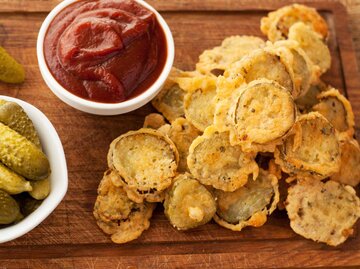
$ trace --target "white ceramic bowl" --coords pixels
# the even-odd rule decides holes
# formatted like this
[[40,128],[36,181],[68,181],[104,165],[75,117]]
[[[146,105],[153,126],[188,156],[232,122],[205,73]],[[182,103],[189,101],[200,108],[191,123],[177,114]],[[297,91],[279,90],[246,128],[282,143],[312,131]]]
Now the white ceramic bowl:
[[51,191],[49,195],[42,203],[39,208],[20,222],[9,227],[0,229],[0,243],[6,242],[17,238],[25,234],[33,229],[43,221],[47,217],[51,214],[62,200],[66,193],[68,185],[68,176],[65,156],[61,141],[54,127],[45,115],[35,107],[25,102],[18,99],[0,95],[0,99],[2,99],[18,103],[25,111],[33,123],[39,135],[43,149],[49,160],[51,169],[51,174],[50,178],[51,184]]
[[151,87],[138,96],[129,100],[119,103],[113,104],[109,104],[90,101],[79,97],[64,89],[55,79],[49,70],[44,57],[43,47],[45,35],[50,24],[56,15],[67,6],[77,1],[78,0],[64,0],[51,11],[43,23],[40,29],[37,41],[37,54],[40,71],[44,80],[53,93],[64,102],[77,109],[88,113],[100,115],[117,115],[132,111],[144,105],[153,99],[161,89],[171,70],[174,59],[174,43],[172,34],[167,24],[160,14],[151,6],[143,0],[135,0],[140,4],[154,13],[165,34],[167,45],[167,59],[165,65],[161,74]]

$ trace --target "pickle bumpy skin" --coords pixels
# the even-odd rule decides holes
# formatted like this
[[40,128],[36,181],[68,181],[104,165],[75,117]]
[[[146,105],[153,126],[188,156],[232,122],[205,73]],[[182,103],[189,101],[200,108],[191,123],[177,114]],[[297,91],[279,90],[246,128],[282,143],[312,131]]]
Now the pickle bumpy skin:
[[0,191],[0,224],[9,224],[15,221],[19,215],[20,213],[20,209],[18,204],[10,195],[5,192],[1,190]]
[[50,167],[49,162],[45,154],[37,147],[31,142],[21,135],[4,124],[0,123],[0,161],[12,170],[22,176],[28,179],[33,180],[38,180],[45,179],[50,173]]
[[22,177],[12,171],[2,164],[0,162],[0,189],[1,189],[12,195],[21,193],[23,192],[32,191],[32,187],[29,181],[26,180]]
[[25,72],[23,66],[19,64],[16,60],[9,55],[4,48],[0,47],[0,81],[4,81],[3,82],[16,84],[17,83],[22,83],[25,79]]
[[37,147],[41,148],[40,140],[33,124],[31,120],[25,112],[21,106],[14,102],[5,101],[0,99],[0,122],[1,122],[20,134],[36,145]]

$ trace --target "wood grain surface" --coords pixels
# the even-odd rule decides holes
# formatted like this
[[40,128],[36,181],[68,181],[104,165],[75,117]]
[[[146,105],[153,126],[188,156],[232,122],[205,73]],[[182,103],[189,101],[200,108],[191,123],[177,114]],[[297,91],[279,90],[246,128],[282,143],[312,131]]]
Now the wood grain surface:
[[[23,85],[15,86],[0,84],[0,93],[19,98],[33,104],[45,113],[57,130],[64,146],[69,172],[69,190],[64,200],[49,218],[28,234],[16,240],[0,245],[0,269],[17,268],[220,268],[360,268],[360,236],[354,235],[344,244],[335,248],[307,240],[291,231],[285,212],[275,212],[262,228],[248,228],[238,233],[221,228],[214,223],[186,232],[179,232],[172,228],[164,216],[160,204],[156,210],[150,228],[137,240],[125,245],[115,245],[98,229],[91,213],[96,196],[96,188],[106,168],[106,154],[111,141],[124,132],[141,127],[145,115],[153,111],[151,104],[125,115],[109,117],[94,116],[80,112],[68,106],[55,97],[43,82],[38,68],[35,48],[38,29],[49,11],[61,0],[0,0],[0,43],[26,67],[27,79]],[[259,27],[260,18],[270,10],[280,7],[289,1],[189,0],[169,0],[165,1],[151,0],[150,3],[160,11],[173,31],[176,47],[175,66],[189,70],[193,69],[199,55],[203,50],[219,44],[227,35],[246,34],[262,36]],[[349,26],[359,35],[354,38],[359,52],[360,29],[354,21],[360,22],[360,18],[349,19],[344,6],[335,1],[304,1],[310,5],[318,8],[329,24],[331,32],[330,47],[333,59],[331,70],[325,75],[324,80],[345,92],[354,106],[356,125],[360,127],[360,90],[355,52]],[[348,3],[350,12],[356,13],[350,6],[354,5],[360,14],[359,1],[341,1]]]

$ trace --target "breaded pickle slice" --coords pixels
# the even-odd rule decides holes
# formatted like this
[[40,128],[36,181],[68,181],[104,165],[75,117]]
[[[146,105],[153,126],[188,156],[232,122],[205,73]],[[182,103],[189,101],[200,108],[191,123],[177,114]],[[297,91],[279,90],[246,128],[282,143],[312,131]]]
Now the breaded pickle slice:
[[354,127],[355,125],[354,116],[350,102],[337,90],[333,88],[321,93],[317,97],[319,103],[313,106],[313,110],[318,112],[324,116],[335,128],[335,129],[339,131],[341,136],[352,138],[354,134]]
[[178,171],[181,172],[189,171],[187,164],[187,158],[189,151],[190,146],[194,139],[202,133],[192,125],[187,119],[183,118],[178,118],[172,122],[171,127],[167,133],[169,137],[174,143],[179,153],[179,160]]
[[309,26],[316,32],[325,40],[328,36],[328,27],[325,21],[315,9],[304,5],[294,4],[292,5],[285,6],[275,11],[269,13],[267,17],[263,17],[261,20],[261,31],[267,36],[269,40],[273,42],[279,40],[287,39],[289,32],[290,27],[297,22],[302,22]]
[[187,161],[191,174],[203,184],[213,186],[214,188],[226,191],[233,191],[246,184],[251,173],[255,179],[258,173],[258,167],[254,159],[254,154],[250,153],[245,153],[242,151],[240,146],[233,146],[230,144],[228,132],[219,132],[214,126],[210,126],[205,131],[203,135],[196,138],[191,144]]
[[146,128],[157,129],[166,124],[165,119],[161,114],[156,113],[152,113],[148,115],[144,118],[143,128]]
[[128,198],[125,191],[120,187],[114,186],[108,172],[104,176],[99,186],[98,193],[99,195],[95,204],[93,213],[99,227],[105,233],[111,235],[111,240],[115,243],[122,244],[134,240],[140,236],[142,232],[148,229],[150,225],[149,221],[156,204],[142,203],[135,203]]
[[51,189],[51,183],[49,178],[46,178],[42,180],[32,181],[30,182],[32,187],[32,191],[29,192],[30,196],[38,200],[44,200],[50,193]]
[[213,121],[215,109],[215,100],[214,100],[216,93],[216,78],[208,76],[197,76],[193,78],[188,78],[178,79],[180,87],[186,90],[187,92],[184,98],[184,107],[186,119],[194,126],[201,131],[203,131],[209,126],[213,124]]
[[330,52],[328,47],[321,38],[321,36],[310,28],[310,27],[301,22],[299,22],[293,25],[292,25],[289,31],[289,39],[297,41],[299,45],[305,52],[308,56],[314,65],[319,67],[319,71],[318,77],[329,69],[331,65],[331,57]]
[[328,120],[319,113],[315,112],[311,112],[311,113],[300,116],[292,128],[291,133],[286,139],[283,144],[277,147],[275,151],[275,162],[280,165],[283,171],[292,175],[296,175],[297,178],[309,177],[310,176],[323,179],[339,171],[341,162],[340,157],[340,149],[339,144],[335,130]]
[[241,60],[233,64],[225,71],[224,76],[235,81],[235,87],[239,87],[242,83],[250,83],[251,81],[263,78],[275,81],[287,89],[294,96],[298,94],[295,92],[294,81],[294,75],[291,66],[289,66],[287,61],[283,61],[279,55],[278,55],[277,51],[270,47],[256,50],[246,56]]
[[31,120],[25,112],[21,106],[14,102],[5,101],[0,99],[0,122],[1,122],[20,134],[36,145],[39,148],[41,148],[40,140],[37,133],[35,128]]
[[24,178],[17,174],[12,171],[2,164],[0,162],[0,189],[1,189],[12,195],[21,193],[23,192],[32,191],[32,187],[29,181],[25,180]]
[[235,105],[234,105],[239,98],[242,92],[244,85],[241,85],[237,87],[232,79],[221,76],[217,80],[217,87],[215,99],[214,126],[221,132],[229,131],[234,129],[234,113]]
[[311,239],[317,242],[322,242],[332,246],[336,246],[344,242],[353,232],[353,227],[360,215],[360,201],[356,194],[355,190],[350,186],[343,185],[334,181],[330,180],[325,183],[318,180],[310,180],[298,181],[297,184],[289,188],[288,193],[286,208],[290,221],[291,228],[298,234],[308,239]]
[[215,191],[217,206],[217,210],[214,219],[219,225],[234,231],[241,231],[244,227],[249,226],[260,227],[266,222],[267,218],[275,209],[279,200],[278,181],[276,177],[264,170],[260,169],[259,177],[255,180],[249,180],[247,184],[233,192],[226,192],[218,190]]
[[215,213],[216,207],[214,198],[208,190],[189,174],[185,173],[177,176],[173,185],[167,194],[164,203],[165,214],[169,220],[171,224],[179,230],[187,230],[205,224],[211,220]]
[[215,47],[209,50],[205,50],[199,57],[199,61],[196,65],[196,70],[202,74],[207,75],[212,75],[217,76],[222,75],[227,68],[233,63],[242,59],[246,55],[252,51],[264,47],[266,43],[260,38],[253,36],[248,36],[244,35],[242,36],[231,36],[224,39],[221,46]]
[[45,178],[49,176],[50,172],[50,167],[49,162],[45,154],[36,146],[31,142],[21,135],[4,124],[0,123],[0,161],[13,171],[26,178],[32,180],[40,180]]
[[9,55],[4,48],[0,46],[0,81],[2,81],[8,83],[22,83],[25,79],[25,72],[23,66],[17,62],[14,58]]
[[111,239],[114,243],[121,244],[127,243],[140,237],[143,232],[147,230],[150,226],[150,221],[149,221],[156,206],[156,204],[136,204],[132,210],[131,214],[129,215],[127,219],[116,221],[105,222],[97,218],[97,224],[102,231],[107,234],[111,235]]
[[120,136],[111,143],[108,155],[108,164],[111,169],[115,169],[130,187],[143,191],[149,191],[153,189],[159,191],[164,190],[171,185],[172,179],[175,175],[177,168],[179,159],[179,155],[175,145],[169,138],[157,130],[143,128],[137,131],[131,131]]
[[163,191],[158,191],[155,189],[151,189],[147,191],[145,191],[139,190],[133,187],[129,186],[119,174],[119,173],[114,170],[110,170],[105,173],[108,173],[111,179],[114,186],[123,188],[126,193],[128,198],[136,203],[143,203],[144,201],[152,203],[158,202],[162,202],[165,198],[165,192]]
[[252,144],[256,144],[265,145],[281,138],[291,129],[296,119],[296,113],[294,101],[289,91],[277,83],[266,79],[259,79],[251,82],[243,87],[241,94],[235,104],[234,117],[235,130],[238,141],[241,146],[243,151],[252,151]]
[[123,188],[115,186],[112,182],[110,173],[105,172],[103,179],[100,183],[98,187],[98,195],[95,203],[94,210],[97,214],[97,218],[105,222],[110,221],[125,219],[128,217],[132,209],[134,202],[130,201],[127,196]]
[[20,213],[20,209],[18,204],[15,199],[12,198],[9,194],[2,190],[0,190],[0,224],[10,224],[14,222],[16,220]]
[[355,187],[360,183],[360,148],[358,142],[354,139],[348,139],[340,141],[341,161],[340,171],[334,174],[329,178],[332,180],[345,184]]
[[295,100],[295,103],[302,113],[307,113],[311,111],[313,106],[318,103],[318,101],[317,96],[322,92],[327,90],[328,89],[328,85],[327,85],[323,82],[321,80],[317,81],[316,81],[311,84],[309,89],[305,95],[300,97]]
[[295,93],[294,97],[297,98],[306,94],[309,89],[311,84],[315,78],[314,77],[315,68],[313,64],[305,52],[301,48],[297,42],[292,40],[285,40],[276,42],[272,45],[269,42],[268,46],[274,46],[274,50],[278,51],[279,54],[283,61],[289,62],[287,65],[291,67],[294,75],[294,81]]
[[183,100],[186,92],[177,85],[179,84],[175,84],[166,89],[164,85],[164,87],[156,98],[152,101],[152,105],[167,118],[170,122],[178,117],[184,116]]
[[177,118],[185,115],[183,104],[184,98],[186,91],[180,87],[177,81],[177,78],[188,77],[192,77],[197,74],[194,72],[185,72],[173,67],[168,78],[159,94],[153,99],[152,104],[159,112],[161,112],[168,121],[171,122]]

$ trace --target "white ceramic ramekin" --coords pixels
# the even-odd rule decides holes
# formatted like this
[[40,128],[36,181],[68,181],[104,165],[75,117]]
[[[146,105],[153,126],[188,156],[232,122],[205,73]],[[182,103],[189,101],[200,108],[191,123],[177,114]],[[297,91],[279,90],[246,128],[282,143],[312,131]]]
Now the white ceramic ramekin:
[[77,1],[78,0],[64,0],[51,11],[43,23],[39,32],[37,43],[37,54],[40,71],[46,84],[57,97],[67,104],[77,109],[88,113],[100,115],[117,115],[132,111],[144,105],[153,99],[161,89],[170,72],[171,68],[173,64],[175,51],[173,38],[170,29],[165,21],[159,13],[151,6],[143,0],[134,0],[154,13],[165,34],[167,45],[167,59],[165,65],[161,74],[151,87],[138,96],[129,100],[120,103],[110,104],[95,102],[83,99],[73,94],[62,87],[51,74],[45,61],[43,47],[45,35],[50,24],[56,15],[67,6]]
[[33,123],[38,133],[43,149],[49,160],[51,169],[51,174],[50,178],[51,186],[51,191],[49,195],[35,211],[17,224],[4,228],[0,229],[0,243],[6,242],[17,238],[25,234],[33,229],[43,221],[47,217],[51,214],[62,200],[67,191],[68,185],[68,174],[65,156],[62,144],[56,130],[46,116],[39,110],[35,107],[25,102],[18,99],[5,96],[0,96],[1,99],[18,103],[25,111]]

